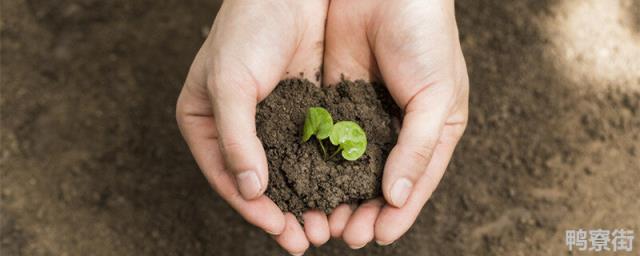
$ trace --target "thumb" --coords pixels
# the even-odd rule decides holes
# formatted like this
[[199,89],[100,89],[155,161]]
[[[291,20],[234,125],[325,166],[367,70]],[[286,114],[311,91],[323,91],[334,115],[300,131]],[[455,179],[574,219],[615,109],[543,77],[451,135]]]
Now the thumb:
[[208,82],[213,106],[213,114],[216,121],[216,128],[218,132],[219,143],[227,171],[234,177],[240,193],[246,200],[258,198],[266,190],[268,179],[268,166],[264,149],[256,133],[255,117],[258,98],[258,90],[260,86],[250,71],[239,72],[230,77],[223,73],[219,76],[211,77]]
[[210,78],[208,83],[212,101],[214,116],[218,133],[219,143],[227,171],[234,177],[240,194],[247,200],[259,197],[266,190],[268,179],[268,167],[264,149],[256,134],[255,117],[259,86],[250,71],[236,73],[233,79],[226,74]]
[[406,105],[400,133],[396,144],[389,154],[384,170],[382,189],[385,197],[390,204],[397,207],[402,207],[413,190],[413,186],[424,173],[430,161],[433,152],[437,145],[446,120],[452,96],[452,85],[434,84],[423,87]]
[[256,198],[264,192],[267,186],[268,176],[267,160],[261,143],[256,134],[255,117],[257,98],[256,86],[246,81],[232,81],[214,78],[209,87],[212,95],[213,112],[218,132],[220,149],[224,158],[227,171],[231,173],[235,180],[242,197],[248,200]]
[[258,198],[266,189],[268,182],[268,167],[265,152],[256,134],[255,119],[257,102],[268,94],[276,85],[283,74],[295,47],[297,32],[291,30],[292,24],[281,19],[262,19],[267,15],[286,5],[277,1],[272,3],[268,1],[225,1],[213,25],[206,60],[208,74],[206,83],[209,91],[220,148],[227,172],[234,178],[239,192],[245,200]]
[[[459,50],[452,1],[414,1],[411,5],[401,4],[395,1],[384,1],[392,11],[379,13],[370,28],[370,40],[383,79],[396,103],[405,110],[398,141],[388,156],[384,171],[382,188],[385,198],[390,205],[402,207],[414,190],[414,186],[426,170],[457,95],[456,54]],[[387,15],[387,13],[403,13],[403,19]]]

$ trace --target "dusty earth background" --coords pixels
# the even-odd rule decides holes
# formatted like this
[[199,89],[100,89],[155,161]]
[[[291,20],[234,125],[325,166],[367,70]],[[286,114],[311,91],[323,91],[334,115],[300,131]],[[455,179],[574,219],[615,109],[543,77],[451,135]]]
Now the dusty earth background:
[[[267,235],[247,224],[213,193],[195,164],[179,134],[174,118],[174,104],[187,70],[219,6],[215,1],[87,0],[62,1],[40,0],[1,0],[1,54],[0,255],[265,255],[284,254]],[[456,4],[463,48],[468,63],[471,85],[471,114],[469,127],[440,186],[414,226],[403,239],[388,248],[371,245],[354,252],[338,241],[309,251],[308,255],[568,255],[562,239],[565,228],[623,228],[636,230],[635,255],[640,251],[640,71],[640,0],[487,1],[460,0]]]

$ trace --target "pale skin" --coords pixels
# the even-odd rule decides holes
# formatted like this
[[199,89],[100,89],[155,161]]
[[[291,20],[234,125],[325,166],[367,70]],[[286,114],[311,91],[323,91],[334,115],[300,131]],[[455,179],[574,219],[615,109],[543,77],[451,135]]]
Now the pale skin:
[[[468,80],[465,62],[460,47],[452,0],[410,0],[388,1],[311,0],[307,1],[285,0],[230,0],[223,3],[209,35],[194,60],[177,103],[177,119],[182,133],[204,175],[219,195],[250,223],[266,231],[286,250],[294,255],[303,254],[311,244],[319,247],[331,237],[343,239],[352,249],[360,248],[373,241],[385,246],[399,239],[411,226],[443,176],[454,149],[466,126],[468,107]],[[312,82],[318,67],[323,67],[322,85],[326,86],[337,83],[342,75],[349,79],[379,80],[384,82],[395,101],[404,111],[398,142],[392,150],[385,166],[382,186],[384,198],[373,199],[357,206],[340,205],[328,216],[318,210],[310,210],[302,214],[306,224],[302,227],[292,214],[282,212],[264,193],[268,183],[268,168],[264,150],[256,135],[255,118],[256,104],[268,96],[280,80],[303,72]]]

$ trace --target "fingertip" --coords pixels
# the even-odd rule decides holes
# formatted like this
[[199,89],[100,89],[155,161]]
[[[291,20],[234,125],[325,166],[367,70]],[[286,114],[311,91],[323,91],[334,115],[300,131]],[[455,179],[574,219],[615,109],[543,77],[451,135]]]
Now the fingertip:
[[[279,208],[268,197],[264,196],[261,196],[256,199],[248,202],[253,202],[264,201],[264,207],[254,208],[254,210],[258,210],[261,212],[258,216],[254,216],[250,217],[252,221],[255,225],[260,227],[266,232],[272,235],[278,235],[282,234],[285,230],[286,226],[286,220],[285,216]],[[246,218],[250,216],[245,216]]]
[[390,187],[388,186],[384,195],[387,202],[391,205],[398,208],[404,206],[412,191],[413,186],[413,182],[407,178],[401,177],[392,182]]
[[328,241],[330,237],[329,224],[326,215],[322,212],[317,210],[307,211],[308,212],[303,213],[303,218],[305,223],[304,228],[307,237],[310,243],[317,247],[321,246]]
[[387,246],[393,243],[395,241],[389,241],[385,242],[380,240],[377,240],[375,241],[378,246]]
[[382,204],[382,200],[378,199],[375,199],[362,204],[352,215],[343,233],[342,237],[351,249],[360,249],[374,239],[374,225]]
[[399,208],[390,205],[382,208],[376,221],[375,226],[375,239],[382,244],[388,244],[396,241],[409,230],[417,218],[421,210],[436,188],[443,175],[454,149],[454,144],[439,144],[434,153],[432,158],[434,161],[430,164],[422,177],[417,182],[413,189],[414,190],[403,206]]
[[285,213],[286,226],[284,230],[280,235],[274,236],[274,238],[278,244],[279,244],[288,252],[293,255],[299,255],[303,254],[307,250],[309,246],[309,242],[306,237],[304,231],[302,227],[293,214],[289,213]]
[[[219,146],[224,160],[225,168],[234,178],[237,189],[245,200],[252,200],[258,198],[266,191],[268,183],[268,163],[266,158],[266,154],[259,139],[255,134],[255,128],[248,128],[242,126],[250,126],[236,121],[232,121],[237,125],[229,128],[227,122],[233,122],[229,120],[216,120],[219,133]],[[244,118],[238,113],[238,119]],[[251,122],[255,122],[255,119],[250,119]]]
[[265,153],[260,146],[260,148],[253,150],[258,145],[254,145],[251,147],[247,147],[242,158],[236,155],[241,155],[237,151],[240,146],[231,147],[227,146],[225,157],[226,168],[232,175],[234,177],[237,188],[241,196],[246,200],[253,200],[263,195],[267,188],[268,184],[268,166]]
[[415,185],[419,178],[424,174],[428,160],[431,156],[427,154],[420,153],[421,150],[411,146],[398,144],[391,150],[384,168],[382,185],[384,197],[389,205],[399,208],[404,206],[412,193]]
[[416,214],[412,214],[410,209],[403,209],[390,206],[382,208],[374,226],[374,231],[376,243],[384,246],[392,243],[399,239],[410,227],[414,222],[416,218]]
[[236,182],[240,193],[245,200],[252,200],[258,198],[262,193],[264,187],[261,182],[259,176],[256,171],[250,170],[248,171],[241,172],[236,175]]
[[335,208],[329,217],[329,229],[331,237],[336,238],[340,238],[349,219],[353,211],[350,205],[342,204]]
[[286,227],[286,221],[284,217],[283,218],[279,218],[275,219],[269,222],[273,224],[270,224],[266,227],[264,229],[265,232],[271,235],[279,235],[283,233]]
[[[284,232],[286,225],[286,221],[285,216],[275,203],[265,195],[263,195],[253,200],[245,200],[236,192],[231,194],[227,194],[227,198],[226,198],[232,207],[238,211],[248,222],[262,229],[267,233],[277,235]],[[221,183],[221,185],[226,186],[225,190],[235,189],[232,185]],[[233,182],[227,177],[231,183]]]

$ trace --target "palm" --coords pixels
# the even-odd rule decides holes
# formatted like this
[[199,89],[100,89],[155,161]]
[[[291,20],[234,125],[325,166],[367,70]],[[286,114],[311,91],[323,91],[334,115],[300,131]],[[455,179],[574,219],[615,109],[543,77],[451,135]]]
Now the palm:
[[[256,81],[242,81],[244,86],[257,90],[258,101],[264,99],[274,88],[282,77],[289,76],[296,76],[302,72],[310,79],[322,64],[324,28],[323,23],[327,15],[320,10],[327,7],[325,1],[317,1],[313,4],[287,3],[247,3],[225,9],[224,5],[216,19],[210,36],[204,46],[211,44],[208,48],[218,53],[207,53],[215,58],[208,63],[219,63],[220,67],[209,65],[209,69],[213,71],[213,76],[219,70],[224,72],[235,71],[231,76],[240,79],[251,79]],[[229,70],[228,67],[243,67],[237,70]]]

